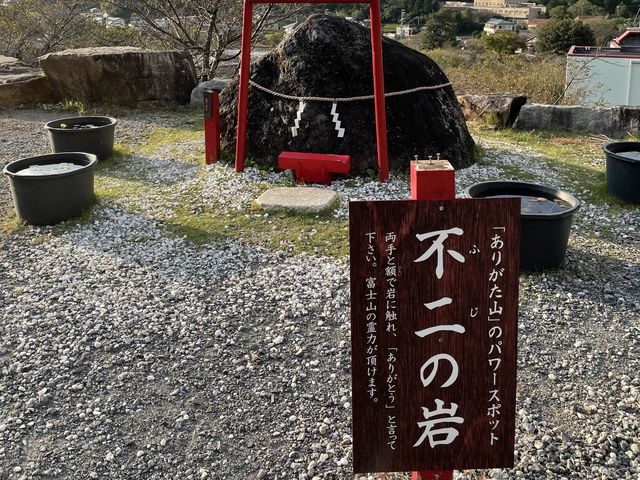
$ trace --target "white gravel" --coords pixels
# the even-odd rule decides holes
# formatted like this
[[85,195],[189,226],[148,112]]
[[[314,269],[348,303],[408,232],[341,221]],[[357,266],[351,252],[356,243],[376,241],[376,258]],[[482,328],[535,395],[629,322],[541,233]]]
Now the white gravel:
[[[266,174],[251,169],[237,176],[228,165],[202,168],[161,155],[153,158],[135,156],[121,171],[158,180],[155,195],[98,204],[89,222],[53,228],[28,228],[4,238],[0,255],[0,479],[62,478],[147,479],[351,479],[348,260],[270,251],[237,240],[197,246],[170,234],[158,219],[181,206],[172,196],[199,189],[189,208],[213,204],[246,212],[258,193],[268,185],[291,182],[285,174]],[[565,269],[521,276],[516,469],[458,473],[457,478],[592,479],[640,479],[640,254],[640,210],[584,204],[575,222]],[[582,195],[572,179],[560,177],[530,152],[488,144],[488,166],[475,166],[457,174],[458,190],[482,180],[505,178],[500,169],[513,164],[537,179]],[[45,149],[39,116],[30,119],[0,118],[1,161]],[[346,199],[395,199],[408,197],[408,179],[395,176],[387,185],[360,179],[338,181],[333,186]],[[123,119],[142,131],[174,120],[153,121],[139,115]],[[18,139],[20,132],[33,136],[33,142]],[[9,205],[6,190],[1,190],[0,202]],[[334,215],[345,219],[346,209],[342,206]]]

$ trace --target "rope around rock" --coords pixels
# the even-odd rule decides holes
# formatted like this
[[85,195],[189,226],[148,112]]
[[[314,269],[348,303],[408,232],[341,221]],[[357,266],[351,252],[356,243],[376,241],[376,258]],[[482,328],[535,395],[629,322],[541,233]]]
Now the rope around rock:
[[[322,97],[306,97],[290,95],[285,94],[271,90],[251,80],[249,80],[250,85],[264,92],[283,99],[295,101],[310,102],[323,102],[336,103],[353,102],[371,100],[375,98],[375,95],[336,98]],[[385,93],[385,98],[407,95],[419,92],[440,89],[453,85],[449,82],[447,83],[431,86],[423,86],[401,91]]]

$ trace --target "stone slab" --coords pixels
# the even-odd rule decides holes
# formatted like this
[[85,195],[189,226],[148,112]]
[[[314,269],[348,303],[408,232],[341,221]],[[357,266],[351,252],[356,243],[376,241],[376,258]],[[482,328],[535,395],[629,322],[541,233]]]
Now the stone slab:
[[630,133],[637,132],[640,128],[640,107],[629,107],[625,106],[603,107],[571,105],[553,105],[529,104],[523,106],[517,120],[514,125],[514,129],[527,130],[564,130],[576,132],[587,132],[595,134],[603,134],[613,138],[626,138]]
[[313,187],[279,187],[267,191],[260,196],[256,202],[260,207],[268,211],[279,211],[283,210],[288,211],[309,212],[316,213],[331,209],[337,206],[340,198],[338,193],[331,190]]
[[36,105],[40,103],[53,103],[59,99],[53,91],[51,86],[42,69],[32,67],[12,57],[0,56],[0,109],[6,108],[11,109],[17,107],[27,107]]
[[205,90],[210,89],[221,91],[227,86],[228,80],[216,78],[216,79],[206,81],[201,83],[194,88],[191,93],[190,102],[190,106],[197,108],[203,108],[203,96]]

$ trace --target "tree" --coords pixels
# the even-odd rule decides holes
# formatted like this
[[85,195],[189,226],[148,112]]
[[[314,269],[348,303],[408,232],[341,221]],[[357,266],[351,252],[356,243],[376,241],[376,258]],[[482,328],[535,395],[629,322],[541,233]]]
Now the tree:
[[604,8],[599,6],[595,5],[588,0],[578,0],[577,2],[571,5],[567,8],[567,12],[573,17],[584,16],[603,16],[607,13]]
[[437,48],[441,48],[447,46],[454,46],[456,43],[456,34],[458,27],[456,20],[453,16],[447,15],[442,15],[434,14],[428,18],[424,26],[421,41],[423,48],[429,50]]
[[548,23],[541,27],[537,38],[536,49],[542,52],[550,52],[558,54],[566,54],[569,49],[572,45],[579,45],[586,46],[595,44],[595,40],[594,35],[591,29],[581,21],[568,19],[553,19]]
[[53,0],[49,1],[29,0],[18,0],[0,8],[0,54],[16,57],[25,61],[30,61],[44,54],[61,49],[75,47],[80,39],[85,38],[87,34],[94,26],[90,20],[83,15],[88,6],[88,2],[68,0]]
[[[237,45],[242,35],[242,2],[235,0],[139,0],[133,2],[127,0],[107,0],[110,4],[124,8],[130,8],[142,24],[157,37],[172,47],[180,47],[191,52],[200,70],[201,80],[212,78],[221,62],[232,60],[238,56],[239,52],[228,54],[227,50]],[[300,9],[291,5],[281,6],[270,4],[260,4],[254,6],[252,39]]]
[[513,54],[516,50],[525,48],[525,42],[517,32],[503,31],[491,35],[483,34],[481,38],[482,43],[485,49],[489,51],[494,51],[501,54]]
[[567,10],[567,7],[563,5],[559,6],[556,6],[549,9],[548,12],[550,18],[569,18],[570,16]]
[[600,46],[604,46],[608,45],[610,41],[620,35],[621,31],[618,24],[619,20],[613,19],[609,19],[603,17],[585,20],[585,24],[591,28],[594,34],[595,41],[595,45]]
[[462,12],[451,9],[442,9],[429,16],[424,26],[422,44],[424,48],[429,49],[439,48],[447,46],[454,46],[456,43],[456,34],[470,35],[483,29],[483,24],[477,20],[476,16],[469,10]]

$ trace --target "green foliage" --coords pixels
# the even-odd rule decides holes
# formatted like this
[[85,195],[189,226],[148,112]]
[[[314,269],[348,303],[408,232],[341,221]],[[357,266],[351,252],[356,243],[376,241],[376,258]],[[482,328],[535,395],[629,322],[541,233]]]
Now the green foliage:
[[565,5],[561,5],[550,8],[548,12],[550,18],[556,19],[563,18],[569,18],[569,14]]
[[272,31],[265,33],[264,38],[265,42],[270,46],[274,46],[280,43],[284,37],[284,33],[285,34],[283,30],[275,30],[277,31]]
[[603,18],[586,19],[584,23],[588,25],[593,31],[595,39],[595,45],[600,46],[607,46],[611,40],[617,37],[622,32],[622,28],[620,26],[620,20]]
[[60,0],[43,1],[39,0],[18,0],[5,6],[0,9],[0,54],[15,57],[28,62],[40,56],[50,52],[72,47],[93,28],[93,23],[82,14],[88,9],[89,3],[84,1]]
[[52,105],[42,105],[43,110],[48,111],[64,112],[73,113],[79,115],[84,115],[87,113],[87,109],[86,105],[82,102],[77,100],[71,99],[67,99]]
[[450,48],[430,51],[428,55],[442,68],[454,87],[456,94],[483,94],[499,92],[509,92],[526,96],[531,103],[555,103],[564,91],[566,59],[553,55],[500,55],[494,52],[481,53],[476,50],[464,50]]
[[483,26],[477,19],[469,9],[462,12],[450,9],[442,9],[430,16],[424,26],[422,37],[422,46],[427,49],[441,48],[448,46],[452,46],[456,44],[456,34],[462,34],[468,35],[482,30]]
[[566,54],[569,49],[572,45],[595,45],[595,39],[594,34],[589,26],[580,21],[562,18],[555,18],[545,25],[540,27],[536,45],[536,49],[541,52],[547,52],[559,54]]
[[603,14],[615,14],[620,17],[633,18],[640,5],[640,0],[611,0],[588,0],[593,7],[589,7],[585,2],[569,0],[540,0],[536,3],[540,3],[547,6],[549,12],[555,7],[560,6],[569,7],[581,3],[588,8],[585,10],[579,7],[575,15],[598,15],[601,13],[588,13],[591,12],[603,12]]
[[493,51],[502,54],[514,54],[516,50],[522,49],[526,46],[524,41],[517,32],[503,31],[491,35],[483,34],[481,38],[482,43],[485,49],[489,51]]
[[572,4],[567,8],[567,12],[573,17],[582,16],[603,16],[607,13],[605,9],[599,6],[595,5],[588,0],[578,0],[577,2]]
[[449,18],[440,20],[434,14],[426,22],[421,35],[423,48],[428,49],[442,48],[448,46],[454,46],[456,43],[456,37],[457,25],[453,19]]

